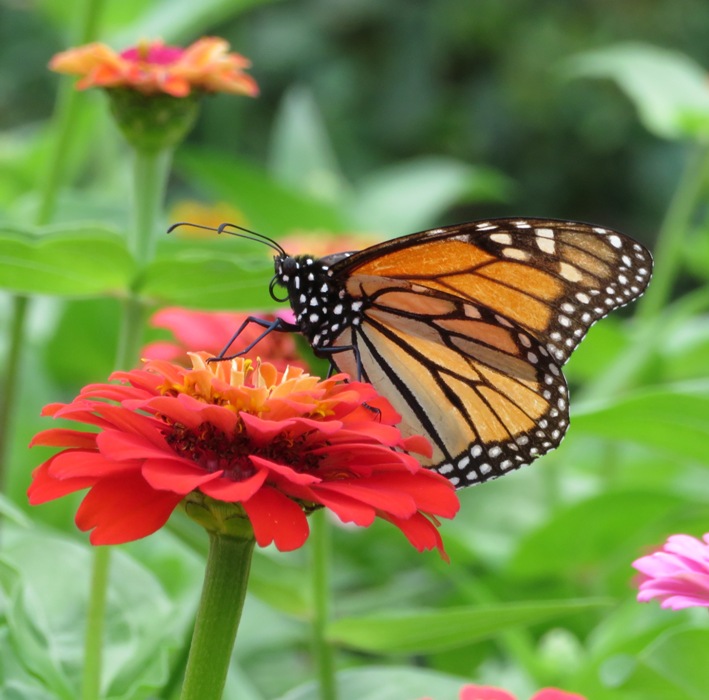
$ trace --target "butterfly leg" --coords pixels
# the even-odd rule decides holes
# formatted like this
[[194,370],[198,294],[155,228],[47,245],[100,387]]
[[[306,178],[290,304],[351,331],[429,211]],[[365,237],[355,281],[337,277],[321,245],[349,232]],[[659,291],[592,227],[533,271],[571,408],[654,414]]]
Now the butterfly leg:
[[328,378],[338,369],[330,358],[337,353],[350,351],[355,355],[356,367],[357,381],[362,381],[362,367],[360,355],[358,347],[354,345],[348,345],[346,346],[322,347],[318,347],[316,353],[319,356],[330,361],[330,366],[328,372]]
[[[208,360],[215,361],[229,360],[242,355],[248,352],[260,342],[264,338],[272,332],[296,332],[300,329],[294,324],[289,323],[278,317],[272,321],[255,317],[249,316],[240,326],[217,356]],[[234,342],[249,324],[255,324],[265,328],[263,332],[245,348],[231,355],[225,355]]]

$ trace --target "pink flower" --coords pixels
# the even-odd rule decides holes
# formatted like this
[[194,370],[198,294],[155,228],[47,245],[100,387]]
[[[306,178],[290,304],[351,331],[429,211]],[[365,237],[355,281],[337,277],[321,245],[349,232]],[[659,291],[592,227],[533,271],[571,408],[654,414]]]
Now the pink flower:
[[156,360],[148,362],[144,369],[115,373],[112,378],[120,383],[88,385],[71,403],[47,405],[43,414],[98,428],[96,432],[58,427],[37,434],[31,444],[63,448],[34,471],[28,493],[31,505],[39,504],[88,488],[75,520],[81,531],[91,530],[92,544],[117,544],[145,537],[162,527],[178,505],[210,531],[253,537],[261,547],[273,543],[283,552],[303,546],[309,534],[306,514],[325,506],[343,521],[369,527],[378,517],[395,525],[418,550],[437,548],[445,558],[437,518],[454,516],[460,506],[449,480],[421,466],[409,452],[430,454],[430,444],[421,436],[402,437],[395,425],[401,418],[370,385],[357,382],[343,383],[344,374],[322,380],[291,366],[281,374],[272,365],[241,359],[208,364],[209,353],[192,354],[192,369]]
[[[206,312],[174,307],[169,307],[156,312],[150,319],[151,326],[169,329],[177,342],[157,341],[146,346],[141,353],[144,358],[174,361],[188,361],[187,352],[199,348],[213,356],[217,355],[246,319],[248,314],[228,312]],[[262,339],[248,356],[259,357],[273,364],[280,371],[284,371],[287,365],[305,367],[306,363],[298,355],[293,335],[289,333],[272,332]],[[229,352],[233,353],[246,347],[263,333],[263,328],[255,324],[249,324]],[[293,321],[291,310],[277,313],[287,321]],[[264,319],[271,320],[275,319],[275,314],[256,314]]]
[[[466,685],[461,689],[460,696],[460,700],[517,700],[512,694],[505,690],[496,687],[472,685]],[[546,688],[539,691],[532,696],[529,700],[586,700],[583,696],[553,688]],[[430,698],[424,698],[421,700],[430,700]]]
[[[494,688],[488,685],[465,685],[460,690],[460,700],[516,700],[515,696],[501,688]],[[529,700],[587,700],[583,696],[561,690],[557,688],[543,688],[534,694]],[[423,698],[420,700],[431,700],[431,698]]]
[[640,572],[638,601],[646,602],[654,598],[661,599],[661,607],[676,610],[694,606],[709,607],[709,533],[703,536],[703,542],[689,535],[678,534],[670,536],[660,550],[636,560],[632,565]]
[[[516,700],[514,696],[506,691],[498,688],[472,685],[467,685],[461,691],[460,700]],[[576,694],[553,688],[546,688],[539,691],[532,696],[529,700],[586,700],[581,696]]]

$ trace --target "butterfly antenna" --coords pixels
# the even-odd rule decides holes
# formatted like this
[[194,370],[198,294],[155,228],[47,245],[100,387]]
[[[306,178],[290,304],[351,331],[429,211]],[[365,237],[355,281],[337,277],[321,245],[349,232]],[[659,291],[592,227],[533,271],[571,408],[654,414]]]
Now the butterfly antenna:
[[[286,251],[274,240],[264,234],[259,233],[238,225],[229,223],[222,223],[216,230],[218,234],[225,233],[257,242],[260,242],[270,247],[281,255],[286,256]],[[229,229],[236,229],[234,230],[227,230]]]
[[281,255],[286,256],[286,251],[274,240],[265,235],[231,223],[222,223],[218,227],[214,227],[188,222],[178,222],[169,227],[167,233],[171,233],[176,229],[183,226],[189,226],[195,228],[216,232],[218,234],[224,233],[266,245]]

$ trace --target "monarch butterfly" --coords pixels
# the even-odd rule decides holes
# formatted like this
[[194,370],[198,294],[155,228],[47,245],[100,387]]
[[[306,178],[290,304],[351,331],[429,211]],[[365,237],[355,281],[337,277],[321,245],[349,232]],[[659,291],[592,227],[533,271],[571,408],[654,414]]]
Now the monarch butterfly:
[[[568,390],[561,368],[594,322],[641,295],[649,282],[653,258],[643,246],[617,231],[582,223],[531,218],[479,221],[424,231],[374,245],[358,252],[345,252],[320,258],[310,255],[289,256],[279,244],[263,235],[226,223],[216,230],[263,242],[275,251],[275,273],[269,289],[275,301],[289,301],[296,318],[293,324],[278,318],[272,322],[250,317],[218,356],[223,359],[246,323],[256,322],[265,328],[259,339],[273,331],[300,331],[308,340],[316,355],[329,358],[332,367],[373,384],[402,416],[400,428],[404,435],[423,434],[432,442],[433,456],[424,464],[446,476],[458,489],[498,477],[530,462],[558,446],[569,424]],[[276,297],[275,286],[285,287],[286,298]]]

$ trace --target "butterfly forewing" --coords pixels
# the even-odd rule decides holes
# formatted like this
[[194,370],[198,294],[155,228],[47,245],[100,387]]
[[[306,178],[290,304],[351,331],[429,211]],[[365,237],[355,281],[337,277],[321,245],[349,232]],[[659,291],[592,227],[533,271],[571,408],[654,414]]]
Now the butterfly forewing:
[[594,322],[642,294],[650,278],[652,259],[647,250],[630,238],[612,230],[574,222],[539,219],[499,219],[432,230],[393,240],[362,251],[344,261],[349,275],[375,275],[400,280],[410,280],[429,288],[483,305],[522,327],[544,344],[557,361],[564,363]]

